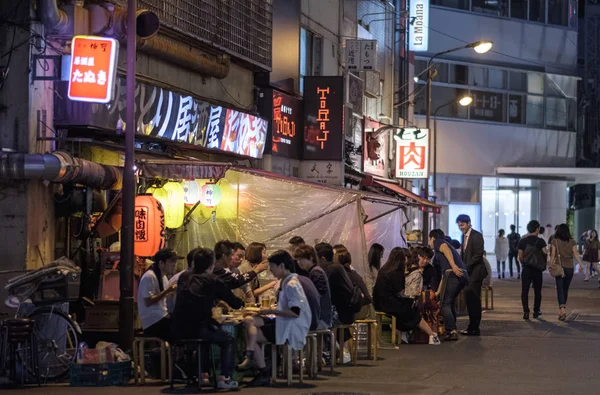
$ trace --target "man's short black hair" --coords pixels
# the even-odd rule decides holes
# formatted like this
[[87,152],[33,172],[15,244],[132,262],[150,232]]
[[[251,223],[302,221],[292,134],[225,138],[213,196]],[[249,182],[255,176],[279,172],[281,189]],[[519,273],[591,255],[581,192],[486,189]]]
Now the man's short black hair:
[[527,225],[527,230],[529,233],[533,233],[538,230],[540,229],[540,223],[536,220],[531,220]]
[[295,262],[291,255],[287,251],[283,250],[279,250],[271,254],[268,258],[268,262],[271,264],[280,265],[284,265],[285,269],[292,273],[295,272]]
[[329,243],[323,243],[318,243],[315,247],[315,249],[317,253],[318,259],[323,258],[328,262],[332,262],[334,257],[334,253],[333,248]]
[[193,257],[193,272],[198,274],[206,272],[210,266],[214,264],[215,260],[215,253],[211,250],[207,248],[196,248]]
[[289,244],[296,246],[304,245],[305,243],[304,239],[302,237],[298,236],[294,236],[289,240]]
[[194,255],[199,249],[200,248],[195,248],[191,250],[190,250],[186,257],[188,268],[192,268],[194,265]]
[[457,217],[456,222],[457,223],[465,223],[469,224],[471,223],[471,219],[469,215],[463,214],[461,214]]
[[453,248],[457,249],[457,250],[461,248],[461,244],[460,241],[456,240],[457,239],[452,239],[450,243],[450,244]]
[[421,247],[418,251],[418,256],[420,257],[424,257],[430,260],[433,258],[434,254],[433,250],[431,248],[427,247]]
[[234,242],[233,244],[232,242],[232,251],[234,252],[238,250],[241,250],[246,251],[246,249],[243,244],[242,244],[238,242]]
[[217,242],[214,249],[216,259],[219,260],[225,255],[226,256],[230,256],[233,252],[233,243],[232,243],[228,240],[222,240],[218,242]]
[[517,227],[513,224],[511,225],[510,226],[511,231],[513,231],[514,232],[516,228]]
[[430,238],[439,239],[445,239],[446,236],[445,236],[444,232],[440,229],[434,229],[430,231],[429,236]]

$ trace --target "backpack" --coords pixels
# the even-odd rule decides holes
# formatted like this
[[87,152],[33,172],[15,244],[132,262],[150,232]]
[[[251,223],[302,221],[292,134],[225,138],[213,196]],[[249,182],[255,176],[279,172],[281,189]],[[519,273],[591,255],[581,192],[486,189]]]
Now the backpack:
[[365,304],[365,299],[361,289],[357,285],[353,285],[352,295],[350,300],[350,304],[349,306],[352,312],[356,313],[360,312],[362,308]]
[[415,270],[406,277],[405,284],[404,296],[407,297],[414,298],[421,295],[423,288],[423,275],[419,270]]
[[534,268],[541,271],[545,271],[547,266],[547,261],[545,256],[541,250],[536,247],[540,239],[538,239],[533,246],[530,245],[526,247],[525,251],[523,253],[523,261],[526,265]]

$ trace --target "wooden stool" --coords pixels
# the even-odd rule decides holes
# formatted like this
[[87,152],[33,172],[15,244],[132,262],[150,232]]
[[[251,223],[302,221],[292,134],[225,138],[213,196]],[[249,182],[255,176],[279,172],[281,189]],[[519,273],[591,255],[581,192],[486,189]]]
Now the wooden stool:
[[383,318],[386,317],[391,317],[391,324],[392,328],[391,332],[391,337],[392,345],[396,346],[397,344],[398,346],[397,338],[396,321],[396,317],[393,315],[381,312],[376,312],[376,321],[378,332],[377,332],[379,337],[380,336],[383,330]]
[[[355,325],[340,325],[332,329],[335,333],[335,337],[339,340],[340,348],[340,352],[338,358],[338,362],[343,365],[343,361],[344,351],[343,353],[344,345],[344,330],[348,329],[351,334],[349,341],[351,359],[354,354],[353,350],[354,342],[351,329],[353,329]],[[332,362],[333,360],[333,353],[332,355]]]
[[[360,325],[367,325],[367,345],[368,359],[374,358],[372,359],[377,362],[377,353],[378,347],[377,343],[378,325],[376,320],[356,320],[354,324],[354,329],[357,333]],[[354,365],[358,359],[358,342],[357,340],[354,349]],[[354,337],[357,338],[356,334]]]
[[[489,286],[483,286],[484,294],[483,296],[482,294],[482,298],[485,297],[485,309],[488,310],[493,310],[494,308],[494,295],[493,288],[490,284]],[[491,301],[491,307],[489,303],[489,302]]]
[[[145,337],[135,337],[133,344],[133,354],[134,374],[135,384],[138,385],[138,379],[141,385],[145,385],[146,378],[145,363],[145,346],[147,342],[153,342],[159,344],[161,352],[161,380],[166,381],[171,381],[172,373],[172,364],[170,361],[171,355],[169,343],[159,338],[153,337]],[[167,368],[168,370],[168,377],[167,374]]]
[[330,338],[330,370],[333,375],[336,361],[336,348],[335,331],[331,329],[324,329],[320,330],[316,330],[309,333],[317,335],[317,355],[318,371],[322,370],[323,365],[322,361],[322,357],[324,346],[324,337],[329,334]]

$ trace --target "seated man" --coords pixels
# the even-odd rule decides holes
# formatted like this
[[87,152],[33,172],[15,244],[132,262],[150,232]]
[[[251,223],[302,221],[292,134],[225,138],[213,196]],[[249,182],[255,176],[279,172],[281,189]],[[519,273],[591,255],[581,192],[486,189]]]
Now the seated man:
[[171,338],[171,322],[167,306],[167,298],[176,291],[176,284],[168,286],[167,276],[173,273],[177,260],[182,259],[174,250],[166,248],[157,252],[154,258],[154,262],[141,278],[138,290],[138,312],[145,335],[151,337],[158,337],[168,342]]
[[[264,262],[257,265],[249,272],[241,274],[237,268],[233,266],[232,262],[234,250],[234,244],[227,240],[223,240],[216,243],[214,250],[216,259],[214,274],[220,278],[230,290],[233,290],[242,287],[250,282],[257,277],[257,274],[266,270],[268,265]],[[251,293],[246,296],[250,297]]]
[[[214,252],[205,248],[197,248],[193,256],[193,269],[182,273],[178,282],[178,293],[173,319],[173,334],[176,339],[192,339],[201,338],[219,344],[221,348],[221,373],[217,383],[217,389],[234,389],[238,387],[238,383],[231,379],[231,375],[235,356],[235,341],[229,334],[220,328],[220,324],[212,319],[212,309],[217,300],[222,300],[233,308],[237,309],[243,306],[242,300],[237,298],[213,272],[215,263]],[[208,352],[202,352],[203,361],[202,366],[209,367]],[[209,375],[203,374],[202,380],[207,380]]]
[[246,361],[241,365],[247,368],[252,360],[259,370],[259,374],[253,379],[250,385],[257,386],[262,386],[270,384],[270,378],[261,349],[260,344],[269,343],[283,346],[287,342],[292,349],[299,350],[305,346],[305,342],[311,322],[311,311],[304,291],[297,275],[293,273],[295,262],[287,251],[280,250],[271,255],[268,259],[271,272],[280,281],[277,310],[267,309],[262,309],[259,316],[249,317],[244,320],[246,331]]
[[318,321],[317,329],[324,329],[331,328],[333,312],[331,300],[331,295],[327,275],[323,269],[317,265],[318,260],[316,252],[313,247],[306,245],[296,248],[294,255],[298,265],[306,272],[309,279],[311,280],[320,296],[320,316],[317,317]]
[[[186,269],[176,274],[169,279],[168,284],[169,287],[176,287],[176,286],[181,275],[187,271],[193,271],[193,257],[198,249],[196,248],[190,251],[186,256],[187,264],[188,265]],[[177,292],[172,292],[167,299],[167,306],[169,314],[173,314],[176,304],[176,300]]]

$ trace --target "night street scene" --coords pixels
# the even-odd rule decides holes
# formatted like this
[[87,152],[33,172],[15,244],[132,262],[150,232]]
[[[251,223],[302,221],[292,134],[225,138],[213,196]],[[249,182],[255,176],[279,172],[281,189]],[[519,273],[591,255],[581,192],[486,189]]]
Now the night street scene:
[[2,0],[0,8],[0,393],[42,395],[147,395],[241,392],[250,395],[506,395],[587,395],[600,393],[600,121],[600,4],[595,1],[540,0]]

